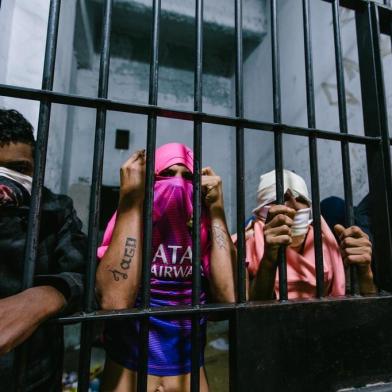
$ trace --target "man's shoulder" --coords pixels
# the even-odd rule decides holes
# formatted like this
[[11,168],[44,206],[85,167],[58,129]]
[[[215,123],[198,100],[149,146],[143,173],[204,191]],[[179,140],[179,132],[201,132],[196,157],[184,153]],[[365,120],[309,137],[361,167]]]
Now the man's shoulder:
[[43,211],[52,212],[56,212],[60,213],[69,212],[73,210],[73,203],[72,199],[68,196],[63,194],[59,194],[52,192],[49,188],[44,187],[42,197],[42,207]]

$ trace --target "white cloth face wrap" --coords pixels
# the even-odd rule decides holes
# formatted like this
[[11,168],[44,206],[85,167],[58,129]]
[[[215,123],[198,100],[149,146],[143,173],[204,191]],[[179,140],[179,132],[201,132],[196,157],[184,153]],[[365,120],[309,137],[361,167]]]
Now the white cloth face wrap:
[[31,195],[32,183],[32,177],[27,175],[22,174],[16,171],[0,166],[0,175],[9,179],[17,182],[25,188],[27,192]]
[[[276,177],[275,170],[272,171],[260,176],[260,181],[257,193],[257,201],[258,205],[252,212],[264,221],[266,220],[268,213],[270,203],[276,202]],[[305,181],[298,175],[288,170],[283,170],[284,188],[284,193],[286,193],[289,188],[294,197],[302,196],[311,206],[311,201]],[[297,211],[291,228],[293,237],[304,235],[307,233],[308,227],[312,221],[312,213],[311,208],[305,208]]]
[[294,218],[293,225],[291,226],[292,236],[294,237],[306,235],[308,228],[312,221],[312,219],[310,219],[311,215],[311,208],[306,208],[304,209],[297,210],[297,211]]

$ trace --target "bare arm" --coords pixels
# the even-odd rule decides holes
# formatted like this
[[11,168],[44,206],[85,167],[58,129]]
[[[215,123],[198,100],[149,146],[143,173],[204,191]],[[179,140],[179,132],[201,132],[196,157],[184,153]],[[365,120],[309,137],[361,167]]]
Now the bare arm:
[[102,309],[122,309],[134,306],[140,284],[141,274],[142,230],[142,222],[145,172],[145,159],[144,150],[135,152],[121,169],[121,177],[120,198],[116,221],[111,242],[97,269],[97,293]]
[[267,300],[273,298],[274,288],[276,276],[277,266],[277,262],[272,262],[263,258],[261,262],[260,266],[255,277],[250,284],[250,291],[249,295],[251,300]]
[[211,222],[211,262],[210,271],[211,275],[210,282],[210,290],[215,301],[220,302],[235,302],[236,296],[235,282],[236,268],[236,250],[228,231],[224,210],[223,199],[222,185],[220,177],[215,174],[211,168],[205,168],[202,172],[202,186],[205,203],[209,207]]
[[255,277],[251,283],[249,288],[250,292],[249,295],[251,300],[267,300],[273,298],[274,289],[276,274],[279,248],[282,246],[287,246],[292,243],[291,230],[292,220],[295,214],[295,210],[283,205],[277,205],[270,208],[267,221],[264,227],[264,253],[259,268]]
[[38,286],[26,290],[20,293],[0,300],[0,356],[9,352],[32,335],[32,334],[44,321],[60,312],[66,304],[64,296],[57,290],[50,286]]
[[367,234],[363,232],[358,226],[352,226],[346,229],[341,225],[336,225],[334,229],[339,238],[341,252],[343,260],[346,266],[349,265],[354,265],[357,267],[358,275],[358,281],[360,294],[364,295],[377,293],[377,289],[374,283],[371,267],[372,251],[372,245]]

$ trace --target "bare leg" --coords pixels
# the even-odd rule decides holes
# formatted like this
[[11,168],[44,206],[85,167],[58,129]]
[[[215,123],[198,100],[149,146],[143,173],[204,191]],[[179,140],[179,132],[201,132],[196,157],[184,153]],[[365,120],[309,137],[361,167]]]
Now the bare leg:
[[[128,369],[111,360],[110,358],[106,358],[105,365],[103,376],[101,391],[104,392],[137,392],[137,372]],[[148,392],[154,392],[159,391],[160,377],[149,375],[148,378]]]
[[[191,376],[189,372],[187,374],[175,376],[168,376],[162,377],[163,392],[190,392],[190,384]],[[209,392],[208,385],[204,368],[200,368],[200,392]],[[158,391],[161,392],[161,390]]]
[[[101,389],[101,392],[137,392],[137,372],[127,369],[108,358],[107,357],[105,364]],[[161,377],[152,375],[148,375],[148,383],[147,392],[190,392],[190,373],[182,375],[174,376],[167,376]],[[207,392],[209,391],[204,368],[200,368],[200,392]]]

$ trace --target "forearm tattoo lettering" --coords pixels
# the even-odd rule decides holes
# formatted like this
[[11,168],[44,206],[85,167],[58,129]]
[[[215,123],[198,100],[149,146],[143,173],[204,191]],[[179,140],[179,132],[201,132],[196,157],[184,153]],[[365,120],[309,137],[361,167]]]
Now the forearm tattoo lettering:
[[128,237],[130,238],[126,238],[126,240],[124,254],[123,258],[120,264],[121,268],[125,270],[129,269],[132,261],[135,254],[136,248],[136,239],[134,238]]
[[[127,237],[125,242],[125,246],[124,253],[123,257],[120,263],[120,266],[121,270],[128,270],[135,254],[136,248],[136,244],[137,242],[135,238],[129,237]],[[117,269],[113,268],[109,268],[108,271],[112,272],[113,278],[117,283],[120,279],[124,280],[128,278],[128,275],[126,271],[121,271]]]
[[109,269],[109,270],[113,275],[113,277],[115,281],[119,281],[120,279],[120,277],[125,280],[126,278],[127,280],[128,276],[126,273],[121,272],[116,269]]
[[219,247],[219,249],[227,249],[227,234],[225,229],[218,224],[213,224],[212,226],[213,236],[215,241]]

